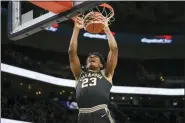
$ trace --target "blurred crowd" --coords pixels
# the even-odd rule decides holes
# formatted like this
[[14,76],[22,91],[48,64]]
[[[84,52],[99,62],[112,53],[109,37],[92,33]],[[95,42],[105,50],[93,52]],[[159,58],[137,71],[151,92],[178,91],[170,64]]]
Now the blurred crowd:
[[[167,60],[166,61],[162,61],[146,62],[141,60],[127,59],[119,59],[119,61],[116,69],[115,72],[113,80],[115,85],[135,86],[139,86],[156,87],[167,86],[163,83],[161,84],[162,81],[165,81],[165,78],[167,78],[175,80],[183,79],[184,72],[183,71],[183,62],[182,60],[182,64],[180,62],[171,62]],[[40,49],[38,49],[27,47],[23,47],[16,45],[11,44],[13,45],[7,44],[9,45],[3,45],[2,48],[2,62],[8,64],[35,71],[46,74],[62,78],[73,79],[74,79],[69,65],[68,54],[66,53],[57,53],[49,51],[44,51]],[[86,56],[80,56],[80,58],[82,65],[85,65],[85,62]],[[174,85],[170,85],[172,87],[176,87]]]
[[[65,57],[67,60],[62,58],[61,54],[44,51],[38,49],[30,50],[30,48],[20,47],[14,45],[11,47],[4,48],[7,50],[3,50],[2,60],[3,62],[8,64],[13,65],[27,69],[51,75],[58,77],[67,78],[73,78],[69,67],[68,58],[69,57]],[[43,53],[44,52],[46,53]]]
[[48,99],[38,99],[30,98],[26,96],[16,96],[10,93],[6,92],[2,92],[1,104],[2,110],[1,109],[2,117],[4,118],[13,119],[23,121],[39,123],[76,123],[76,117],[78,115],[74,115],[74,113],[66,108]]
[[[9,92],[2,92],[1,104],[2,110],[2,118],[12,119],[17,120],[30,122],[39,123],[76,123],[77,119],[77,114],[79,113],[75,110],[70,110],[63,106],[49,99],[43,99],[39,98],[39,99],[27,97],[28,96],[22,96],[14,95]],[[184,118],[184,114],[179,112],[168,112],[148,111],[137,111],[131,110],[127,111],[121,110],[120,111],[120,108],[112,110],[117,123],[169,123],[184,123],[185,119]]]

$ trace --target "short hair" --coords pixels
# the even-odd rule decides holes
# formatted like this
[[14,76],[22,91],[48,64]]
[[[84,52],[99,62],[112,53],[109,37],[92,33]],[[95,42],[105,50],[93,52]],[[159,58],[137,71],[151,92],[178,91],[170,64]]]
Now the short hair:
[[103,64],[103,66],[102,70],[105,66],[105,62],[106,64],[104,57],[101,53],[97,52],[91,52],[93,53],[89,53],[88,57],[92,55],[98,56],[100,60],[101,64]]

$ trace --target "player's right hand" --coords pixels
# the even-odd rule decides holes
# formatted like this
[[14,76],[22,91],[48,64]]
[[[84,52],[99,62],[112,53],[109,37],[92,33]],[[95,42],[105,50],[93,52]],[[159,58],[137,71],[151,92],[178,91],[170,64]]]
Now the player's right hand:
[[75,28],[81,29],[84,28],[83,21],[83,19],[79,17],[76,17],[75,20]]

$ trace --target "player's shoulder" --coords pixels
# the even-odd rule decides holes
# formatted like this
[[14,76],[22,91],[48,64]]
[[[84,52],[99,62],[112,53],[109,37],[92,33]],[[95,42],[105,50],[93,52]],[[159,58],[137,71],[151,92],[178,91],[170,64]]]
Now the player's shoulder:
[[101,74],[103,75],[106,80],[107,78],[107,82],[108,80],[112,85],[112,76],[106,76],[106,72],[105,69],[101,69],[103,70],[100,70]]

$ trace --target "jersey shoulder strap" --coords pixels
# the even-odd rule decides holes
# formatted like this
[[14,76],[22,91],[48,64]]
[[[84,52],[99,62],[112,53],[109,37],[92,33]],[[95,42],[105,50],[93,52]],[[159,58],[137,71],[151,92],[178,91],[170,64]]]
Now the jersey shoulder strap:
[[84,70],[81,69],[81,71],[79,77],[75,79],[75,89],[77,85],[80,77],[81,77],[84,72],[85,74]]
[[105,73],[105,69],[99,71],[101,72],[101,73],[107,81],[109,81],[112,85],[112,78],[110,78],[106,77]]

